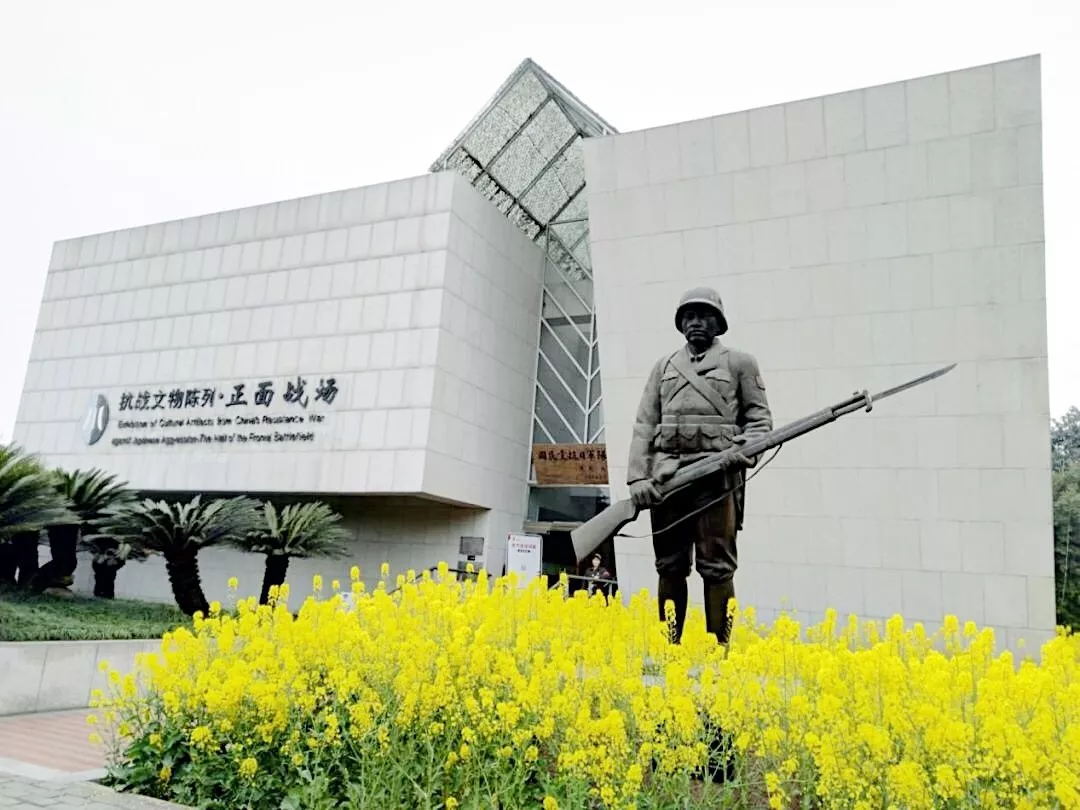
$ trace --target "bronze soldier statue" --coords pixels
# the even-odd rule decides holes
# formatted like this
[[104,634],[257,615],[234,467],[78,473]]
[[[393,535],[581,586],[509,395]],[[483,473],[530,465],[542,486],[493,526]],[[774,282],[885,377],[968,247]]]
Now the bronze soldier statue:
[[[716,290],[703,287],[685,292],[675,312],[675,323],[687,343],[677,351],[658,360],[651,371],[637,411],[629,459],[628,481],[631,498],[638,507],[651,509],[660,619],[665,620],[665,603],[673,602],[675,623],[671,640],[677,644],[681,638],[688,602],[687,580],[694,554],[696,567],[704,582],[704,596],[707,630],[725,645],[730,637],[729,601],[734,598],[734,576],[737,566],[736,536],[742,525],[745,503],[745,470],[758,462],[736,451],[741,442],[772,430],[772,419],[758,362],[752,355],[723,345],[718,339],[729,329],[721,300]],[[662,501],[655,485],[666,481],[683,465],[734,447],[731,465],[716,475],[676,492]],[[710,507],[705,505],[733,487],[732,494]]]

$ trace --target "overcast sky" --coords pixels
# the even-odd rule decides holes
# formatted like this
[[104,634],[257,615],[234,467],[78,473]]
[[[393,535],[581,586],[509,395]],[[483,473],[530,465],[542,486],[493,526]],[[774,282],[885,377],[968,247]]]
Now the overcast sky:
[[1080,78],[1080,16],[1074,0],[1054,2],[863,2],[785,5],[759,0],[736,2],[470,2],[419,3],[239,0],[165,2],[94,0],[0,0],[0,376],[7,384],[0,405],[0,440],[11,436],[52,244],[55,240],[422,174],[523,58],[529,55],[622,132],[1039,53],[1043,56],[1044,165],[1051,405],[1054,416],[1080,401],[1080,327],[1075,229],[1076,189],[1080,188],[1080,118],[1076,88]]

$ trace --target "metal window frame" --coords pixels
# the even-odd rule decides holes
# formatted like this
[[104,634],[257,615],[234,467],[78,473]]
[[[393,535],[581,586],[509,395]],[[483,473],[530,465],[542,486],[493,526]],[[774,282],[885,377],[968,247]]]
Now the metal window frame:
[[[588,334],[583,333],[577,322],[578,318],[570,316],[546,283],[547,273],[541,295],[540,335],[546,329],[584,380],[585,398],[583,403],[573,392],[572,388],[537,343],[538,357],[536,387],[577,442],[584,444],[594,443],[603,432],[602,408],[603,396],[601,391],[594,401],[593,395],[599,368],[595,307],[594,302],[587,302],[566,276],[559,264],[551,260],[550,240],[555,239],[566,251],[566,246],[551,227],[564,223],[552,221],[545,230],[545,260],[571,289],[586,311],[588,322]],[[544,313],[544,304],[549,298],[566,321],[570,323],[586,348],[586,362],[584,368],[567,348]],[[539,372],[542,363],[546,365],[578,406],[578,414],[572,414],[576,426],[570,426],[570,416],[562,411],[540,381]],[[534,404],[534,421],[550,441],[552,433],[536,413]],[[591,281],[591,273],[568,250],[567,255]],[[599,409],[600,427],[590,432],[589,425],[594,413]],[[567,222],[584,222],[588,224],[587,218],[576,218]],[[538,437],[534,428],[533,443],[543,443]],[[588,236],[588,227],[579,241]]]

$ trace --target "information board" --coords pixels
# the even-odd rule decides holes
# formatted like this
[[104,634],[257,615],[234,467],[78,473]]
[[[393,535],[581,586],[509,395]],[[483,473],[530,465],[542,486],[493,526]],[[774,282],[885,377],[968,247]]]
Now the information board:
[[540,575],[542,568],[542,555],[543,537],[539,535],[509,533],[507,547],[507,573],[516,572],[518,579],[519,587],[527,587],[535,577]]

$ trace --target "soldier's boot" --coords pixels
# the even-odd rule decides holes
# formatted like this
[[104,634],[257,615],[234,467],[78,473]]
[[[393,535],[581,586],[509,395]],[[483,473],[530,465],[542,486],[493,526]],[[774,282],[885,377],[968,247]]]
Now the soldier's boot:
[[714,633],[719,643],[725,645],[729,642],[731,627],[731,621],[728,615],[729,604],[735,597],[733,578],[721,583],[705,583],[704,594],[707,633]]
[[676,578],[660,577],[658,588],[658,597],[659,617],[662,622],[667,620],[665,607],[668,602],[672,603],[674,610],[674,626],[669,631],[669,641],[673,644],[680,644],[688,603],[688,590],[686,578]]
[[[732,622],[728,614],[729,604],[735,597],[733,579],[722,583],[705,584],[704,592],[707,632],[715,634],[719,643],[725,645],[729,642]],[[709,778],[717,784],[735,780],[736,775],[732,735],[718,726],[711,726],[707,731],[710,746],[707,769]]]

